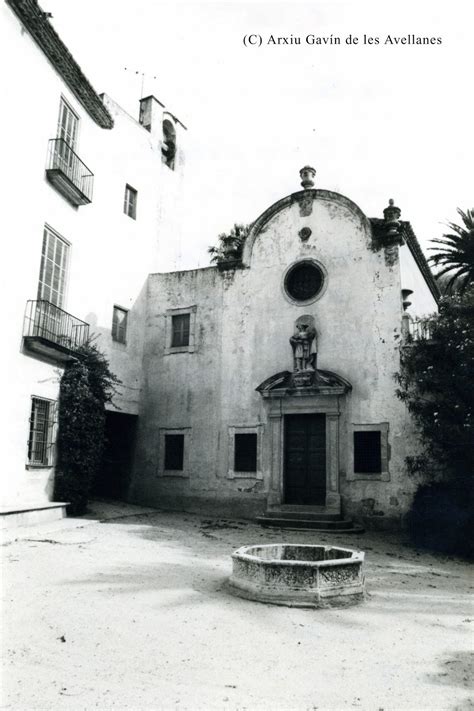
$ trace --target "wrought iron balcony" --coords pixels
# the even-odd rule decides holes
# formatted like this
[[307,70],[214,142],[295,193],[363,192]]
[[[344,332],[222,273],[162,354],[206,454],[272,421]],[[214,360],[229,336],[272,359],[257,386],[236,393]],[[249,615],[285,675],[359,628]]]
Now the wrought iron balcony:
[[57,138],[49,140],[48,160],[46,171],[47,178],[64,197],[75,206],[87,204],[92,201],[94,175],[80,159],[64,139]]
[[61,361],[71,360],[75,351],[89,339],[89,324],[71,315],[65,311],[45,300],[29,300],[27,304],[25,316],[23,334],[25,347],[29,350],[50,358]]

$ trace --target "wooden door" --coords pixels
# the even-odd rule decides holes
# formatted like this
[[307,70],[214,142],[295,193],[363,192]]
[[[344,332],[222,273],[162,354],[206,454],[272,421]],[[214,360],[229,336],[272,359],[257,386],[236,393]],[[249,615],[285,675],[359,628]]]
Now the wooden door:
[[312,505],[324,505],[326,492],[326,416],[322,414],[311,414],[307,415],[290,415],[285,417],[285,503],[289,504]]

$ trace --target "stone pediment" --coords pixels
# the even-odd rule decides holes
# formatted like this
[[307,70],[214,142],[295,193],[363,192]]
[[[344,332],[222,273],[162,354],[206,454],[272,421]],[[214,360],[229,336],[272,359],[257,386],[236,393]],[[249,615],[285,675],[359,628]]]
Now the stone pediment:
[[352,389],[351,385],[346,379],[339,375],[330,371],[322,370],[305,371],[306,378],[301,378],[302,373],[296,373],[288,371],[281,371],[268,378],[259,385],[256,390],[261,393],[262,397],[284,397],[285,395],[300,396],[309,396],[317,394],[328,395],[340,395],[344,394]]

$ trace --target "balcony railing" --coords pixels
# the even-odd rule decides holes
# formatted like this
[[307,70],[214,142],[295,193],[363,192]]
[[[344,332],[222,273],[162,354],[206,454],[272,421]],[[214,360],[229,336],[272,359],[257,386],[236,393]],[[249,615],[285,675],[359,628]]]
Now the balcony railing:
[[27,301],[23,334],[26,347],[30,350],[61,360],[68,360],[75,351],[89,339],[89,324],[71,315],[60,308],[45,300]]
[[75,206],[87,204],[92,201],[94,175],[80,159],[64,139],[57,138],[49,140],[48,160],[46,171],[46,175],[49,181]]
[[432,340],[433,320],[428,318],[420,318],[418,319],[413,319],[410,323],[410,333],[414,341],[423,340]]
[[428,341],[433,339],[433,329],[434,323],[433,319],[429,317],[421,318],[412,318],[409,314],[405,312],[402,318],[402,324],[403,344],[412,343],[415,341],[426,340]]

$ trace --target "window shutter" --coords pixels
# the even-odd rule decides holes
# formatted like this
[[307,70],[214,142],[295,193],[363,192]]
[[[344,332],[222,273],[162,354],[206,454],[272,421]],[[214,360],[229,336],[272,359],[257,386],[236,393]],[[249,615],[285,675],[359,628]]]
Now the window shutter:
[[47,227],[44,227],[43,244],[40,268],[40,273],[38,287],[38,299],[48,301],[61,308],[63,305],[68,262],[68,255],[69,245],[51,230]]

